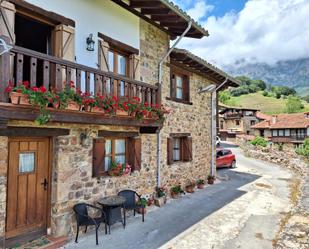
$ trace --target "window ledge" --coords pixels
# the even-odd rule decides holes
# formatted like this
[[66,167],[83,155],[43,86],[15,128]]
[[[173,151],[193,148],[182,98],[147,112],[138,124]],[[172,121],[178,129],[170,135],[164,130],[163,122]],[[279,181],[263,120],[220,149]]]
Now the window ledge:
[[189,105],[193,105],[193,103],[189,101],[175,98],[167,97],[166,96],[166,100],[174,101],[175,102],[184,104]]

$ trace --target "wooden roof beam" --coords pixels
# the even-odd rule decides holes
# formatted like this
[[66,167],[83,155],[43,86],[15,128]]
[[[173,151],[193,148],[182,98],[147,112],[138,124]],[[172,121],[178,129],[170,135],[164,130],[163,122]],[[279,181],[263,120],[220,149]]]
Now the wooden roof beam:
[[131,0],[130,3],[130,7],[135,8],[149,8],[158,7],[162,6],[160,2],[161,1],[141,1]]
[[141,14],[146,15],[166,15],[174,12],[172,12],[172,11],[168,9],[154,8],[146,8],[148,9],[143,8],[141,11]]

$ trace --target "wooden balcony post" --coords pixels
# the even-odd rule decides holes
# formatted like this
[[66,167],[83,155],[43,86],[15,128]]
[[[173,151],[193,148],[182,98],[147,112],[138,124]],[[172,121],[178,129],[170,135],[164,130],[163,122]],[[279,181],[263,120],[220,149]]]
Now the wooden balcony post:
[[[9,82],[10,78],[10,53],[8,52],[0,56],[0,102],[7,102],[8,100],[8,96],[6,92],[5,94],[5,89]],[[9,40],[8,38],[4,37],[2,37],[7,43]]]

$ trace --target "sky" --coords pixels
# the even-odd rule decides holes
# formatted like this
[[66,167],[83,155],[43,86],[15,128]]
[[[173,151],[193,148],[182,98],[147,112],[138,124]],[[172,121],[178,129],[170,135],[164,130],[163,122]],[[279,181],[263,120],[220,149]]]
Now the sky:
[[174,3],[184,10],[195,20],[202,26],[209,31],[210,36],[202,39],[185,39],[177,46],[187,49],[206,60],[219,66],[234,65],[242,65],[250,63],[265,63],[272,65],[279,61],[286,60],[291,60],[309,57],[309,0],[173,0]]

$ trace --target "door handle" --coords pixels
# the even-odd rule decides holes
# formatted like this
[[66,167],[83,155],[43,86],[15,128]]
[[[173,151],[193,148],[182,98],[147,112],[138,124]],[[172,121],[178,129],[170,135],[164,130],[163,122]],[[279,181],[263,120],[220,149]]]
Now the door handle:
[[44,186],[44,190],[47,190],[48,184],[48,182],[46,178],[45,178],[43,183],[40,184]]

